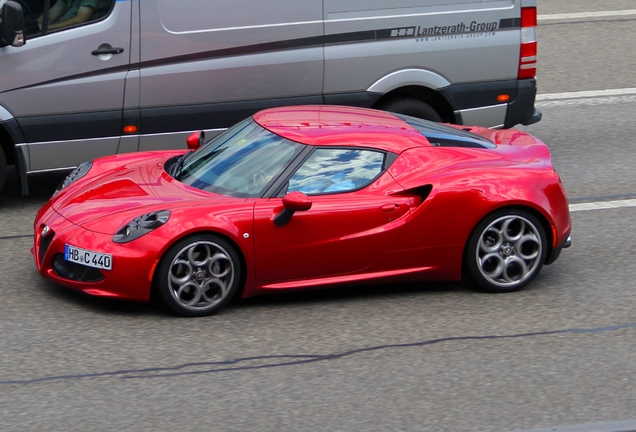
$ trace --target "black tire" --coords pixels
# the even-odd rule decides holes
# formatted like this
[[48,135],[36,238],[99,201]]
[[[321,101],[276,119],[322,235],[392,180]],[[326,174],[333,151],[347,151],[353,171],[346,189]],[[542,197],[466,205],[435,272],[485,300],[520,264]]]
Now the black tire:
[[379,105],[377,108],[383,110],[411,116],[437,122],[441,122],[442,120],[441,116],[437,112],[437,111],[428,104],[418,99],[410,97],[401,97],[399,98],[393,99]]
[[5,155],[2,149],[0,147],[0,192],[1,192],[4,186],[7,176],[7,164]]
[[488,216],[477,225],[470,236],[465,252],[464,261],[468,279],[484,291],[497,293],[518,291],[523,288],[535,278],[544,264],[548,248],[546,235],[543,226],[537,218],[528,212],[520,209],[503,209]]
[[209,315],[217,311],[227,304],[235,295],[243,278],[240,259],[234,247],[228,242],[218,236],[206,233],[192,236],[181,240],[171,247],[162,258],[155,274],[155,286],[160,301],[171,310],[181,316],[196,317]]

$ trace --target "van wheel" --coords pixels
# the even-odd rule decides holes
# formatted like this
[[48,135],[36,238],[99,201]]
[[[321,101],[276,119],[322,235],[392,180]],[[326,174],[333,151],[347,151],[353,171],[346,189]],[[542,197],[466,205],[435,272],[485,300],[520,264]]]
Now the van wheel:
[[441,122],[442,120],[441,116],[437,112],[437,111],[428,104],[418,99],[409,97],[401,97],[389,101],[378,106],[378,109],[411,116],[437,122]]
[[6,158],[3,151],[0,148],[0,192],[3,189],[7,175],[7,165]]

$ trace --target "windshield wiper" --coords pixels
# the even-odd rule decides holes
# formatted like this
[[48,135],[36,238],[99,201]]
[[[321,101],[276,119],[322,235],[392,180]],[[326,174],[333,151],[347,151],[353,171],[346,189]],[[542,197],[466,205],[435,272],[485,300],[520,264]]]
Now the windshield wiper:
[[174,178],[178,180],[180,175],[186,158],[193,151],[189,151],[181,156],[171,168],[169,174]]

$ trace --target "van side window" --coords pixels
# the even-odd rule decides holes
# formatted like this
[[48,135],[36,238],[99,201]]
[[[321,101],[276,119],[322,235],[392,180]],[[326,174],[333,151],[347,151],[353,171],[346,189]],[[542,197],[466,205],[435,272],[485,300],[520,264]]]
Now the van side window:
[[49,9],[45,10],[45,6],[41,0],[17,0],[22,7],[25,25],[25,35],[29,38],[40,36],[50,32],[98,21],[107,15],[111,9],[116,0],[52,0]]

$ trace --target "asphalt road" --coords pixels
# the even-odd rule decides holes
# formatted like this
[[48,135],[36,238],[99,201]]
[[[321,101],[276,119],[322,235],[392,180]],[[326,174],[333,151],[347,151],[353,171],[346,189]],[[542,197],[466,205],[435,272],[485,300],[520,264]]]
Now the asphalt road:
[[[636,207],[573,211],[573,246],[553,265],[546,267],[526,291],[503,295],[478,294],[458,284],[401,285],[269,297],[237,302],[216,316],[199,319],[178,319],[147,305],[90,299],[39,278],[29,252],[34,214],[64,176],[48,175],[31,178],[32,195],[19,198],[14,179],[0,196],[0,431],[132,430],[305,431],[508,431],[526,429],[568,430],[564,425],[606,424],[584,430],[620,430],[617,424],[636,424],[636,384],[636,261],[634,257]],[[636,199],[636,143],[634,123],[636,95],[562,99],[537,103],[545,117],[540,123],[523,128],[547,142],[573,204]],[[636,15],[620,17],[540,21],[539,93],[633,88]],[[539,1],[540,14],[631,9],[633,1],[558,1]]]

